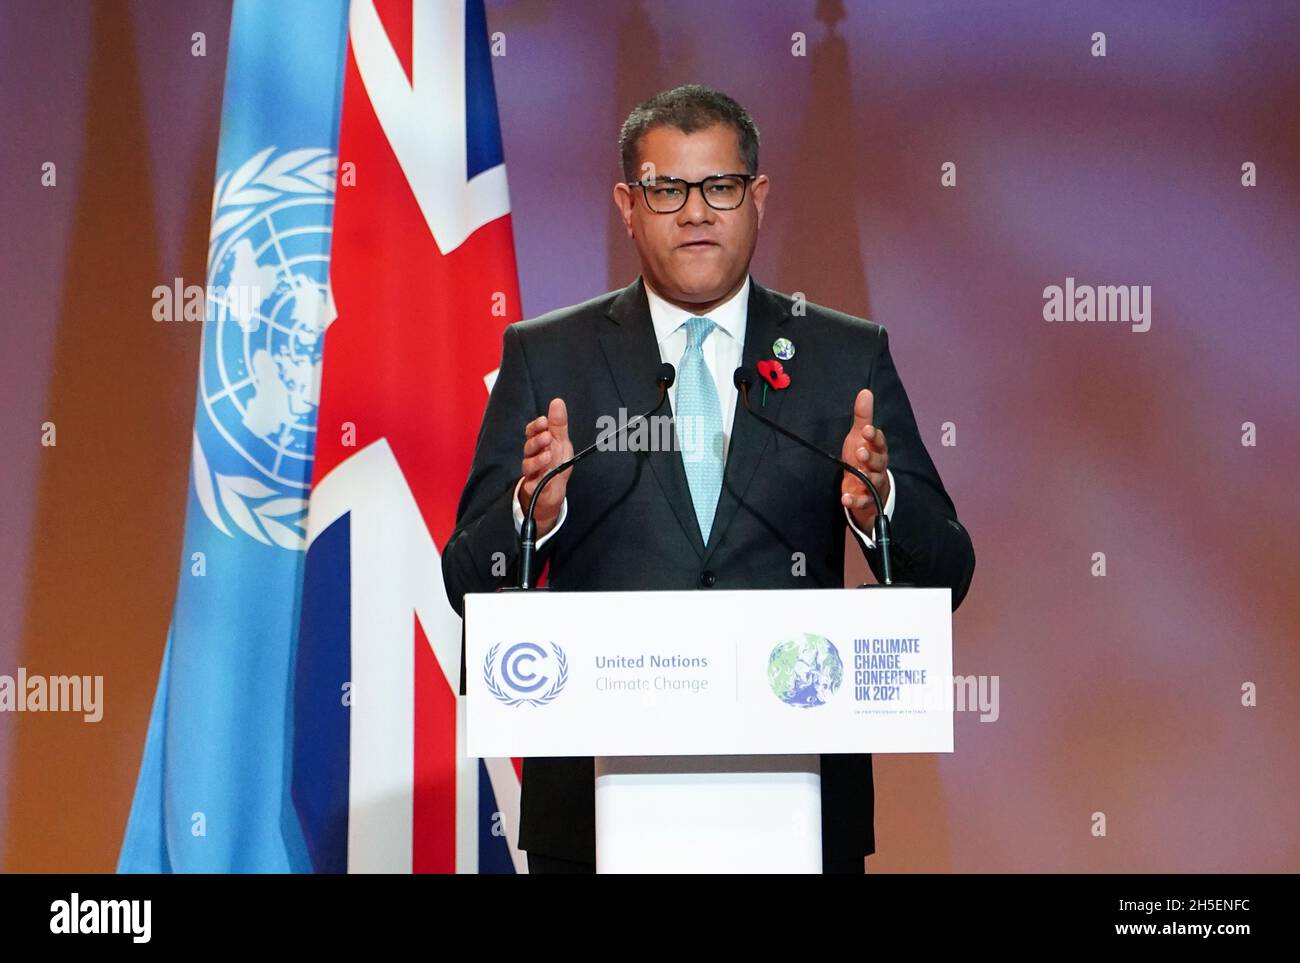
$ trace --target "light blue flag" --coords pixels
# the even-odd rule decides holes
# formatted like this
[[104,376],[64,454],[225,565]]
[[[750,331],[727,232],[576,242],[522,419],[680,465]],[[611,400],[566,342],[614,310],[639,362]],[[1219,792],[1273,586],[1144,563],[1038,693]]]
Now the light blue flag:
[[335,314],[327,283],[339,123],[347,40],[347,0],[237,0],[233,15],[210,238],[206,302],[188,506],[176,601],[135,795],[118,866],[119,872],[279,872],[309,869],[301,831],[289,794],[293,737],[291,691],[305,543],[305,512],[311,476],[323,333]]

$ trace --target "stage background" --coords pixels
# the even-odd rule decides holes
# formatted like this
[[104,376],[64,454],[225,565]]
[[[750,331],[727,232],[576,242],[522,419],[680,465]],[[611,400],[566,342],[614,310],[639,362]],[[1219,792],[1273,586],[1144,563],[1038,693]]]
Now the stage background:
[[[762,133],[761,167],[774,182],[753,273],[760,282],[883,323],[927,445],[976,545],[977,575],[953,626],[957,673],[999,677],[999,718],[958,714],[955,755],[876,758],[878,871],[1293,871],[1300,869],[1297,536],[1297,323],[1300,204],[1300,6],[1294,3],[846,3],[787,2],[488,2],[489,29],[506,34],[507,55],[494,61],[526,318],[629,282],[637,262],[612,213],[617,127],[635,101],[676,83],[697,81],[723,88],[749,107]],[[0,12],[0,673],[104,674],[106,714],[96,725],[62,714],[0,714],[0,865],[10,871],[112,870],[128,812],[175,590],[185,497],[200,326],[151,320],[152,288],[178,277],[202,285],[230,6],[209,0],[3,0]],[[1152,326],[1142,335],[1122,325],[1045,323],[1042,290],[1065,281],[1152,286]],[[957,187],[940,186],[940,164],[956,163]],[[57,163],[57,187],[40,186],[43,162]],[[57,423],[57,447],[40,446],[44,421]],[[1244,162],[1258,165],[1258,187],[1241,186]],[[1240,705],[1245,682],[1258,685],[1258,707]],[[1107,56],[1090,56],[1093,32],[1106,33]],[[1242,422],[1257,425],[1258,445],[1242,447]],[[206,34],[207,57],[191,56],[193,32]],[[793,33],[807,35],[807,57],[791,56]],[[1106,813],[1107,836],[1091,835],[1092,813]],[[1091,575],[1093,552],[1106,553],[1107,576]],[[940,445],[943,423],[956,425],[956,447]]]

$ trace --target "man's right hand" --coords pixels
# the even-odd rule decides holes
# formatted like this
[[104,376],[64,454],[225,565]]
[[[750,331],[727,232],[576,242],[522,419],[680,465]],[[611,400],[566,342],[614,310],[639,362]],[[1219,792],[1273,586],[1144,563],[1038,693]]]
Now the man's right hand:
[[[521,511],[526,515],[533,492],[545,474],[553,467],[574,456],[574,447],[569,437],[567,407],[561,398],[551,400],[547,415],[535,419],[526,425],[522,465],[523,483],[519,488],[519,502]],[[556,523],[566,495],[567,482],[572,472],[570,468],[553,479],[540,494],[534,517],[539,539],[549,533]]]

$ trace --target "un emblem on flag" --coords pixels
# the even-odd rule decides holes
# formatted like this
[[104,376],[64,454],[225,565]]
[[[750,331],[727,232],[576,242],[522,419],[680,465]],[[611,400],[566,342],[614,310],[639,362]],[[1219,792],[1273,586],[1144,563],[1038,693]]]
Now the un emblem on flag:
[[196,493],[208,519],[230,536],[230,525],[265,544],[305,550],[303,523],[314,449],[324,332],[336,315],[327,281],[334,194],[336,158],[325,148],[309,148],[277,153],[270,146],[218,179],[214,196],[208,265],[207,309],[200,374],[200,417],[196,419],[194,469]]

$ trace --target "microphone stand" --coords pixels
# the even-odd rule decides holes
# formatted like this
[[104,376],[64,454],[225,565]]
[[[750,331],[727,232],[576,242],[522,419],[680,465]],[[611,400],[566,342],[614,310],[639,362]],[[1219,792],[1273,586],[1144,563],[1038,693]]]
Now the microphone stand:
[[667,400],[669,387],[675,382],[675,369],[670,363],[662,363],[660,367],[656,379],[660,394],[657,403],[647,412],[614,429],[571,458],[549,470],[543,477],[532,493],[520,534],[519,590],[532,590],[532,572],[536,549],[536,533],[535,512],[539,495],[554,477],[578,463],[609,441],[657,413]]
[[[881,586],[893,586],[890,527],[879,492],[868,476],[855,466],[826,451],[764,416],[752,408],[748,392],[752,382],[747,370],[743,366],[735,370],[732,380],[740,393],[744,409],[761,423],[802,446],[833,462],[863,482],[871,495],[876,506],[875,542],[881,551]],[[872,587],[868,583],[858,587]]]

